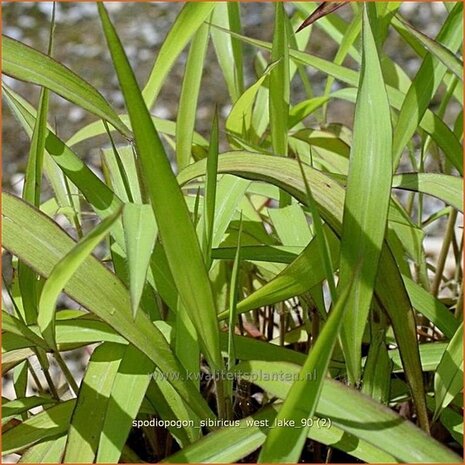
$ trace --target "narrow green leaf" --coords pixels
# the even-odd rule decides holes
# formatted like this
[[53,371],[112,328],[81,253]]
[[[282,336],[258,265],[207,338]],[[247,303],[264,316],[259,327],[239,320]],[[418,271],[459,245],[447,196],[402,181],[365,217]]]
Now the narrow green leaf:
[[3,35],[2,40],[2,71],[8,76],[45,87],[73,103],[106,120],[127,137],[131,137],[131,132],[121,121],[113,109],[97,90],[65,66],[46,55],[22,43]]
[[[235,38],[231,38],[231,44],[233,56],[232,62],[234,66],[234,77],[238,95],[242,94],[244,90],[244,81],[243,58],[243,51],[242,44]],[[241,17],[241,5],[237,2],[232,2],[228,3],[227,2],[228,10],[229,28],[233,31],[240,33],[242,32]]]
[[[435,342],[433,343],[429,343],[421,344],[419,348],[420,357],[423,371],[436,371],[438,366],[447,346],[447,343],[439,342]],[[388,350],[388,354],[393,363],[393,373],[399,373],[403,372],[402,361],[398,349]]]
[[[79,189],[82,194],[89,202],[96,211],[103,217],[110,215],[118,210],[123,204],[115,195],[92,171],[64,142],[55,135],[52,131],[48,130],[45,142],[45,147],[47,151],[66,175]],[[5,98],[20,120],[25,130],[30,134],[34,125],[36,116],[27,108],[19,96],[3,85],[4,93]]]
[[[457,76],[457,78],[463,82],[463,62],[458,58],[447,48],[438,41],[432,39],[415,28],[406,21],[399,15],[396,15],[395,20],[403,25],[415,38],[419,40],[424,47],[433,55],[438,59],[453,73]],[[395,22],[393,22],[394,26]]]
[[[289,111],[290,93],[289,54],[287,20],[283,2],[275,2],[275,18],[272,49],[271,50],[271,58],[273,62],[277,62],[276,67],[270,72],[269,83],[269,105],[270,125],[271,141],[272,149],[274,154],[286,157],[288,153],[288,131],[287,133]],[[280,207],[290,204],[290,197],[284,192],[280,197]]]
[[313,226],[318,245],[318,249],[328,285],[333,303],[335,303],[337,297],[336,290],[335,280],[334,280],[332,263],[331,250],[323,228],[323,224],[309,184],[304,171],[303,164],[298,156],[298,161],[305,188],[307,200],[307,205],[312,215]]
[[94,463],[100,433],[102,429],[109,398],[116,374],[125,350],[124,346],[112,343],[104,343],[95,349],[88,364],[79,392],[76,404],[71,419],[64,459],[64,463]]
[[443,355],[435,373],[434,384],[436,406],[434,414],[434,419],[438,418],[441,413],[450,403],[463,389],[463,322],[452,338]]
[[[143,99],[121,43],[103,5],[98,3],[99,12],[108,44],[120,82],[134,131],[137,152],[139,156],[143,174],[157,222],[160,235],[176,286],[200,337],[205,354],[213,370],[220,370],[223,363],[219,352],[218,329],[216,318],[216,311],[210,284],[198,241],[183,195],[178,185],[163,147]],[[178,213],[173,216],[173,210]]]
[[270,64],[265,70],[258,80],[242,93],[242,94],[234,104],[226,121],[225,126],[227,130],[233,134],[238,135],[246,136],[251,127],[253,111],[253,105],[257,96],[257,93],[267,77],[277,65],[277,62]]
[[163,43],[143,91],[144,100],[148,108],[152,107],[170,70],[187,43],[208,17],[215,7],[215,2],[196,2],[194,3],[186,3],[175,21]]
[[371,337],[369,352],[364,366],[363,377],[362,392],[381,403],[387,404],[389,397],[391,378],[391,368],[392,363],[389,358],[387,349],[384,338],[384,332],[381,328]]
[[[158,371],[153,375],[154,381],[150,383],[146,394],[146,398],[157,415],[164,420],[173,421],[181,420],[181,428],[173,427],[168,428],[171,433],[181,447],[185,447],[200,438],[201,432],[199,429],[189,425],[189,420],[194,421],[194,426],[199,424],[200,418],[194,414],[189,404],[184,401],[166,380]],[[183,422],[188,419],[188,422]]]
[[[334,58],[334,63],[341,65],[344,61],[347,55],[354,47],[354,43],[358,38],[360,34],[362,26],[362,13],[364,9],[360,8],[357,15],[347,28],[346,32],[342,38],[340,45]],[[324,95],[325,97],[330,95],[331,89],[334,83],[334,77],[329,75],[325,85]],[[327,106],[327,101],[324,104],[324,111],[326,116]]]
[[[275,208],[269,208],[268,213],[276,231],[281,241],[284,246],[298,246],[305,247],[311,241],[312,237],[306,217],[300,205],[294,203],[284,208],[277,209]],[[289,228],[290,224],[292,224],[293,228]]]
[[[394,133],[393,144],[393,166],[396,167],[398,163],[404,148],[413,135],[431,101],[431,100],[442,81],[447,69],[445,65],[430,53],[428,53],[423,62],[404,99],[397,123]],[[448,15],[446,20],[437,37],[437,41],[445,45],[453,52],[462,44],[463,38],[462,20],[463,4],[457,3]]]
[[143,204],[143,194],[140,183],[139,175],[137,171],[137,164],[135,154],[132,146],[120,146],[117,151],[112,149],[104,149],[101,151],[102,165],[102,170],[104,174],[106,184],[116,195],[122,202],[129,203]]
[[59,438],[55,438],[42,442],[31,447],[25,451],[18,463],[23,463],[27,464],[34,463],[58,463],[56,464],[62,463],[63,454],[66,443],[66,435]]
[[[45,148],[45,139],[47,128],[47,118],[49,102],[49,90],[43,87],[40,92],[38,111],[32,134],[26,169],[23,192],[22,197],[33,205],[38,208],[41,203],[41,196],[42,182]],[[37,276],[27,265],[20,261],[18,265],[18,279],[23,301],[24,317],[26,323],[32,323],[36,321],[38,309],[38,296],[40,291]],[[48,50],[48,57],[51,53],[53,44],[53,33],[55,18],[55,3],[53,8]]]
[[360,379],[361,345],[373,294],[379,259],[385,233],[390,194],[392,174],[392,132],[389,103],[385,88],[376,45],[373,34],[376,23],[370,10],[374,5],[367,5],[364,10],[362,35],[363,39],[362,67],[360,77],[360,84],[355,111],[354,132],[344,209],[341,243],[340,276],[339,285],[344,289],[351,278],[355,265],[361,262],[361,272],[354,284],[352,291],[347,303],[348,307],[344,317],[344,325],[341,331],[341,338],[350,381],[357,384]]
[[[463,446],[463,437],[464,427],[463,416],[455,410],[449,407],[443,410],[439,418],[441,422],[450,433],[453,438],[457,441],[457,443]],[[429,396],[427,398],[428,403],[428,407],[432,410],[434,410],[434,399]]]
[[[326,275],[321,259],[320,250],[320,244],[317,240],[313,239],[299,256],[294,260],[280,273],[273,279],[238,303],[237,308],[238,313],[242,313],[263,306],[283,301],[291,297],[300,295],[306,292],[312,287],[323,281]],[[339,245],[337,239],[329,230],[325,228],[328,241],[328,246],[333,257],[338,257]],[[218,317],[224,318],[228,312],[221,312]],[[332,268],[335,269],[338,263],[334,263]]]
[[39,306],[39,312],[37,322],[43,336],[51,348],[56,350],[55,331],[55,313],[56,303],[60,294],[73,275],[92,251],[103,239],[119,216],[121,212],[117,212],[104,220],[84,238],[61,260],[54,266],[44,286],[40,297]]
[[207,162],[207,169],[205,183],[204,207],[203,216],[204,228],[203,226],[202,248],[207,269],[211,268],[211,252],[213,237],[217,190],[217,172],[219,145],[219,136],[218,115],[216,111],[213,119],[212,124]]
[[[303,250],[303,246],[286,246],[250,245],[242,247],[242,256],[244,260],[247,260],[253,262],[258,261],[290,264]],[[233,260],[235,255],[235,247],[227,247],[223,247],[212,249],[212,259]]]
[[405,173],[393,177],[393,182],[392,187],[428,194],[437,198],[452,206],[463,213],[463,179],[459,177],[442,174],[432,173]]
[[228,175],[224,175],[218,180],[218,184],[216,188],[217,194],[217,199],[216,203],[214,225],[215,223],[212,240],[212,247],[218,247],[222,242],[235,212],[250,184],[249,181]]
[[[228,349],[227,353],[228,357],[227,366],[227,370],[231,370],[236,364],[236,351],[234,338],[236,325],[237,315],[236,311],[239,288],[239,278],[241,258],[241,239],[243,222],[242,224],[242,213],[241,215],[239,229],[236,252],[234,259],[233,267],[231,275],[229,309],[230,309],[228,327]],[[227,385],[228,389],[229,399],[231,403],[229,407],[232,407],[233,379]],[[230,413],[232,415],[232,408]]]
[[133,315],[135,319],[140,302],[146,279],[148,269],[157,234],[157,227],[151,206],[129,203],[123,207],[123,224],[126,242],[126,249],[129,267],[130,283],[131,305]]
[[76,402],[73,398],[72,400],[64,401],[43,411],[5,432],[2,436],[2,454],[8,454],[25,449],[35,444],[65,435],[68,429],[71,415]]
[[2,313],[2,331],[8,332],[19,335],[29,340],[32,344],[45,350],[49,348],[46,342],[40,337],[32,331],[29,327],[25,325],[22,321],[3,310]]
[[206,51],[208,44],[209,27],[204,23],[194,35],[189,52],[185,68],[183,82],[178,106],[176,128],[176,155],[178,170],[181,170],[188,165],[191,157],[193,137],[196,118],[197,105]]
[[131,428],[132,422],[136,417],[149,384],[155,366],[146,356],[133,346],[129,344],[126,348],[114,380],[108,402],[99,442],[96,463],[118,463],[123,448],[125,444]]
[[[163,147],[143,99],[121,43],[103,5],[99,2],[98,6],[102,24],[122,89],[134,131],[136,146],[142,169],[166,255],[177,287],[184,304],[197,330],[206,356],[213,370],[221,370],[223,362],[219,351],[218,326],[216,318],[216,311],[210,284],[198,241],[183,195],[178,185]],[[173,216],[173,210],[178,213]]]
[[[242,55],[241,45],[236,42],[238,41],[230,36],[223,35],[219,30],[215,28],[211,30],[211,35],[217,58],[233,104],[237,101],[244,91]],[[239,9],[241,4],[235,3],[219,2],[214,11],[211,20],[212,24],[218,26],[232,30],[239,33],[241,32]]]
[[414,308],[425,316],[441,331],[442,331],[447,338],[451,339],[458,328],[459,324],[458,320],[454,318],[453,314],[448,310],[446,306],[407,276],[402,276],[410,299]]
[[[84,141],[98,136],[105,133],[104,125],[102,121],[96,121],[87,125],[80,129],[66,141],[66,146],[71,147]],[[176,136],[176,122],[175,122],[151,115],[153,122],[160,132],[167,136]],[[205,150],[208,145],[207,141],[199,133],[195,132],[193,134],[193,143]],[[119,116],[123,122],[123,123],[131,127],[129,117],[126,113]],[[110,131],[115,131],[111,126]]]
[[57,401],[49,397],[33,396],[28,397],[20,397],[10,401],[2,401],[2,424],[6,422],[10,417],[18,415],[27,411],[33,408],[41,406],[47,406],[47,404],[53,404]]

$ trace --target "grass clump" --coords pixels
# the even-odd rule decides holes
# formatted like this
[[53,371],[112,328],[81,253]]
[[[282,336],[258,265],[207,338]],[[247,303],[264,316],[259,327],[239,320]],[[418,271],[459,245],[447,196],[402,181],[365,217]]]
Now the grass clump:
[[[323,5],[295,32],[317,5],[274,3],[273,40],[266,42],[243,32],[244,6],[239,3],[192,2],[183,5],[160,48],[144,86],[140,87],[117,26],[104,3],[96,3],[95,11],[126,109],[119,112],[92,84],[54,58],[54,15],[47,54],[5,35],[2,41],[4,74],[42,89],[37,109],[4,81],[5,105],[31,139],[23,197],[3,193],[3,253],[11,259],[13,278],[4,277],[3,330],[3,374],[12,384],[16,397],[3,400],[3,454],[19,454],[22,463],[215,462],[354,462],[459,463],[462,446],[463,335],[462,232],[456,225],[462,220],[462,113],[454,116],[454,108],[462,106],[462,3],[447,3],[439,33],[433,38],[414,28],[402,14],[401,3],[360,3]],[[210,131],[198,133],[196,109],[203,89],[205,69],[219,68],[231,103],[226,114],[214,108]],[[51,126],[50,95],[58,95],[97,118],[64,141]],[[152,110],[184,48],[187,54],[176,122],[155,116]],[[410,76],[385,49],[393,34],[418,58],[421,67]],[[79,142],[96,143],[101,151],[100,177],[79,154]],[[321,37],[337,49],[332,61],[306,51],[314,37]],[[340,99],[350,105],[353,122],[329,123],[328,114]],[[431,225],[446,223],[437,256],[425,253]],[[68,353],[75,348],[90,355],[82,378],[70,369]],[[255,63],[253,78],[248,71],[248,59]],[[214,52],[216,63],[206,60]],[[324,82],[316,82],[314,69]]]

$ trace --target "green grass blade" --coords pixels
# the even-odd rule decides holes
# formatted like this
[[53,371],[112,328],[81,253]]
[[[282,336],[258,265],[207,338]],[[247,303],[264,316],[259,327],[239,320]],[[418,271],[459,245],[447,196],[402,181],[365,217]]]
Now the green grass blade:
[[[234,104],[242,94],[244,90],[243,67],[243,63],[241,45],[233,37],[222,34],[219,30],[214,28],[211,32],[212,41],[216,52],[217,58],[225,80],[232,103]],[[240,4],[236,3],[219,2],[212,15],[212,24],[218,26],[240,33],[241,29],[240,24],[240,16],[239,12]]]
[[[354,46],[354,43],[358,38],[360,34],[362,26],[362,8],[360,8],[359,12],[354,20],[350,24],[340,43],[338,50],[334,59],[334,64],[342,65],[347,55]],[[330,95],[331,89],[334,83],[334,76],[328,76],[325,86],[323,97],[326,97]],[[324,113],[326,116],[327,108],[327,104],[325,101],[324,106]]]
[[176,127],[176,156],[178,169],[179,171],[189,164],[192,151],[193,136],[196,118],[197,105],[206,51],[207,50],[209,29],[207,25],[203,24],[194,35],[185,67],[184,76],[178,107]]
[[445,305],[408,277],[404,275],[403,280],[411,302],[413,307],[429,319],[447,338],[451,339],[458,328],[459,323]]
[[[462,147],[457,135],[445,124],[445,122],[434,113],[429,110],[426,110],[423,117],[420,122],[419,126],[432,138],[443,151],[447,159],[459,172],[462,176],[463,172]],[[388,86],[388,96],[392,107],[401,110],[403,99],[405,98],[404,94],[395,89]],[[344,89],[333,94],[345,100],[351,101],[355,101],[355,94],[353,89]]]
[[387,348],[385,343],[383,330],[378,330],[371,338],[369,352],[364,366],[363,375],[363,382],[361,392],[383,404],[387,404],[389,397],[391,378],[391,374],[392,364],[389,358]]
[[[451,408],[444,409],[439,418],[441,422],[450,433],[452,437],[456,440],[458,444],[463,445],[463,416],[456,411]],[[434,399],[428,396],[428,407],[432,410],[434,410]]]
[[[233,38],[231,40],[231,44],[233,56],[234,72],[234,77],[238,95],[242,94],[244,90],[244,81],[243,58],[243,51],[242,44],[237,39]],[[233,31],[240,33],[242,32],[241,19],[241,5],[237,2],[232,2],[228,3],[227,2],[228,10],[229,28]]]
[[153,213],[150,205],[145,205],[129,203],[124,206],[122,219],[126,242],[126,247],[129,269],[130,283],[131,305],[133,316],[136,317],[145,283],[152,253],[155,243],[157,232],[157,227]]
[[101,150],[102,169],[107,186],[115,193],[117,197],[125,203],[130,203],[143,204],[143,195],[140,183],[139,175],[137,171],[137,165],[134,152],[132,146],[121,146],[117,151],[112,149],[105,149]]
[[[337,45],[342,44],[343,40],[348,34],[348,28],[350,28],[350,22],[349,24],[336,14],[328,14],[323,7],[322,11],[323,15],[318,14],[318,18],[314,21],[314,25],[324,31]],[[319,4],[315,2],[295,2],[294,5],[307,16],[314,13]],[[349,54],[356,62],[360,62],[361,58],[360,52],[354,44],[349,49]]]
[[41,198],[42,178],[45,149],[45,140],[47,128],[47,117],[49,97],[49,93],[48,89],[43,88],[40,94],[38,111],[32,134],[31,143],[26,170],[23,194],[23,198],[34,206],[39,207],[41,203]]
[[[227,365],[227,370],[231,370],[236,364],[236,351],[234,338],[236,325],[237,315],[236,310],[239,291],[239,278],[241,258],[241,240],[243,223],[242,222],[242,214],[241,214],[238,237],[235,257],[234,258],[233,267],[231,275],[229,307],[230,308],[228,326],[228,347],[227,354],[228,358]],[[231,411],[227,413],[232,417],[232,404],[233,380],[228,381],[227,390],[229,397]]]
[[[299,377],[292,385],[281,409],[277,416],[277,421],[294,420],[295,424],[301,426],[303,421],[313,417],[317,407],[333,351],[341,328],[347,300],[350,294],[353,283],[353,280],[340,294],[323,328],[309,354],[307,359],[299,373]],[[308,427],[297,427],[282,426],[270,430],[259,457],[259,463],[298,463],[308,432]],[[317,379],[309,378],[313,373],[317,373]],[[355,274],[354,279],[358,278]]]
[[[272,149],[274,154],[286,157],[288,153],[288,131],[287,133],[289,112],[290,92],[289,53],[287,24],[286,12],[284,8],[284,3],[278,1],[275,5],[275,18],[272,49],[271,50],[271,60],[278,63],[270,73],[269,82],[269,105],[270,125],[271,141]],[[290,199],[288,195],[284,193],[280,198],[280,207],[290,204]]]
[[[303,250],[303,246],[288,246],[248,245],[242,247],[242,255],[244,260],[252,261],[269,261],[275,263],[281,263],[290,264]],[[221,247],[213,249],[212,256],[214,259],[233,260],[235,255],[235,247],[231,247]]]
[[395,20],[399,22],[403,26],[433,55],[443,63],[457,78],[463,82],[463,62],[458,58],[447,48],[438,41],[432,39],[416,29],[406,21],[399,15],[396,15]]
[[327,238],[323,229],[323,224],[319,212],[304,171],[303,165],[299,157],[297,158],[302,177],[304,182],[307,200],[307,204],[312,215],[313,225],[317,242],[319,246],[319,252],[325,275],[329,288],[331,297],[334,304],[336,300],[336,287],[333,272],[331,253],[331,250]]
[[2,424],[6,423],[8,419],[15,416],[25,412],[33,408],[41,406],[47,406],[47,404],[54,404],[55,400],[47,397],[32,396],[26,397],[17,398],[14,400],[4,400],[2,404]]
[[63,436],[57,439],[54,438],[31,447],[22,456],[18,463],[61,463],[66,443],[66,436]]
[[43,337],[50,347],[56,350],[55,333],[55,313],[56,303],[60,294],[70,279],[86,258],[90,255],[92,251],[103,239],[119,216],[120,211],[104,220],[84,238],[61,260],[55,265],[43,287],[39,303],[39,312],[37,322]]
[[275,4],[275,21],[271,54],[271,61],[278,63],[270,73],[269,82],[269,102],[270,124],[271,138],[273,150],[276,155],[287,156],[287,134],[290,92],[289,71],[289,52],[286,14],[283,3],[279,2]]
[[434,419],[437,419],[441,413],[450,403],[463,389],[463,322],[457,330],[443,354],[440,362],[436,369],[434,381],[435,399],[436,405],[434,413]]
[[219,136],[218,115],[216,111],[212,122],[209,151],[208,150],[207,169],[205,183],[204,209],[203,213],[202,248],[207,269],[211,268],[211,253],[214,229],[215,214],[217,190],[217,172],[219,145]]
[[244,91],[233,106],[227,119],[225,125],[226,129],[232,134],[244,137],[246,137],[251,127],[253,114],[253,106],[258,94],[259,89],[263,85],[265,80],[277,65],[277,63],[271,63],[265,70],[258,80]]
[[[405,97],[394,132],[393,147],[393,156],[394,168],[398,163],[401,155],[404,148],[413,135],[433,97],[443,79],[447,69],[445,65],[431,54],[428,54],[425,58]],[[462,43],[463,39],[462,20],[463,4],[457,3],[454,8],[448,15],[446,21],[437,37],[437,41],[448,47],[450,51],[455,51]]]
[[61,436],[64,436],[68,430],[70,418],[76,401],[72,400],[64,401],[30,418],[5,432],[2,436],[2,454],[8,454],[22,450],[33,445],[53,438],[56,439]]
[[243,225],[241,216],[239,228],[238,238],[231,276],[230,291],[230,303],[229,301],[230,309],[229,321],[228,344],[228,368],[229,370],[235,365],[236,353],[234,342],[234,329],[236,325],[236,308],[239,289],[239,277],[241,257],[241,243],[242,227]]
[[447,204],[452,206],[463,213],[463,179],[459,177],[442,174],[432,173],[407,173],[394,176],[392,187],[396,187],[407,190],[424,193],[435,197],[443,201]]
[[[273,208],[268,208],[268,213],[273,224],[274,228],[280,239],[283,246],[298,247],[304,247],[308,245],[312,237],[306,216],[301,206],[294,203],[287,207],[279,209]],[[289,228],[289,224],[293,224],[293,228]]]
[[186,3],[174,23],[163,43],[143,91],[144,100],[148,108],[152,107],[170,70],[186,45],[195,33],[209,16],[215,7],[215,2],[198,2],[193,3]]
[[131,136],[129,129],[123,124],[113,109],[97,90],[73,72],[48,56],[22,43],[3,35],[2,40],[2,70],[8,76],[45,87],[73,103],[107,121],[127,137]]
[[154,364],[134,346],[128,345],[125,351],[114,379],[110,394],[100,437],[96,459],[96,463],[118,463],[123,448],[125,444],[132,425],[132,421],[136,418],[155,368]]
[[[422,367],[425,372],[432,371],[436,371],[443,355],[447,347],[447,343],[439,342],[421,344],[419,349]],[[393,373],[400,373],[404,372],[402,365],[402,361],[398,349],[393,349],[388,351],[388,354],[393,363]]]
[[218,247],[222,241],[235,212],[249,185],[249,181],[244,180],[233,176],[225,175],[218,181],[217,189],[217,197],[214,222],[215,226],[212,239],[212,247]]
[[389,103],[385,88],[373,31],[376,26],[372,15],[369,10],[373,6],[367,5],[363,17],[363,47],[361,76],[355,112],[354,132],[344,209],[344,216],[341,240],[340,277],[339,286],[346,287],[357,264],[361,262],[361,272],[355,282],[347,303],[348,307],[344,317],[344,325],[341,331],[341,339],[347,364],[349,377],[352,383],[358,383],[360,379],[361,347],[362,339],[371,303],[378,267],[378,263],[385,232],[390,195],[392,172],[392,132]]
[[15,334],[19,335],[27,339],[34,345],[46,350],[48,349],[47,343],[20,320],[11,315],[4,310],[2,310],[2,330]]
[[[137,149],[144,179],[156,218],[159,232],[176,286],[199,335],[206,356],[213,370],[220,370],[223,363],[219,349],[218,332],[218,324],[216,320],[216,311],[210,284],[198,241],[186,204],[149,113],[143,99],[121,43],[102,3],[98,7],[103,27],[131,120]],[[173,210],[178,213],[173,216]]]
[[[49,103],[49,90],[43,87],[40,92],[38,111],[31,138],[31,143],[28,156],[22,197],[37,208],[41,205],[41,194],[44,163],[45,147],[45,139],[47,128],[47,118]],[[25,323],[32,323],[36,321],[37,315],[38,296],[40,291],[38,287],[37,275],[26,265],[20,261],[18,265],[18,278],[22,296]],[[48,56],[50,56],[53,45],[53,32],[55,20],[55,3],[53,8],[48,50]]]
[[114,343],[104,343],[94,350],[88,365],[80,387],[76,405],[73,412],[69,429],[64,459],[64,463],[93,463],[95,459],[100,433],[103,427],[104,417],[112,387],[119,366],[124,353],[125,347]]
[[[154,408],[158,416],[164,420],[194,420],[194,424],[199,424],[200,418],[193,413],[189,405],[179,397],[177,393],[167,381],[156,372],[154,375],[154,381],[150,383],[149,387],[147,391],[146,398]],[[189,426],[189,423],[184,422],[184,426],[180,428],[170,427],[169,430],[180,446],[184,447],[199,439],[201,431],[193,427]]]

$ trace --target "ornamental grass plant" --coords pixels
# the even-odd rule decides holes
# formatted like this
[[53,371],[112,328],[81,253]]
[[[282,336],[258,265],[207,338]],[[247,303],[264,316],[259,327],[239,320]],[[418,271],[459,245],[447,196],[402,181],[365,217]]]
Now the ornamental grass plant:
[[[246,32],[247,8],[239,2],[183,2],[161,43],[154,49],[149,72],[142,78],[129,54],[123,28],[114,17],[114,3],[86,4],[99,27],[95,35],[111,68],[121,104],[108,97],[100,69],[79,69],[55,58],[62,44],[53,6],[45,42],[29,44],[7,35],[2,36],[3,112],[15,118],[14,137],[23,130],[29,139],[21,192],[6,188],[2,196],[3,297],[2,308],[2,369],[4,380],[2,454],[19,463],[301,463],[460,463],[463,445],[463,228],[463,60],[463,2],[437,3],[443,14],[436,33],[425,32],[404,14],[403,2],[272,3],[255,5],[257,12],[272,11],[269,42]],[[228,104],[208,109],[208,128],[199,130],[199,104],[208,74],[220,76]],[[156,110],[175,66],[183,63],[183,76],[175,99],[176,117],[168,120]],[[57,96],[92,118],[65,138],[67,117],[56,120],[52,108]],[[419,65],[409,70],[387,45],[392,38]],[[310,51],[317,40],[334,51],[330,59]],[[71,367],[70,353],[86,357],[82,374]],[[433,231],[440,231],[437,254],[430,254],[427,248]],[[90,164],[82,145],[96,149],[99,162]],[[350,116],[339,119],[333,108],[342,101]],[[36,101],[20,91],[40,89]],[[157,12],[156,2],[143,7]]]

